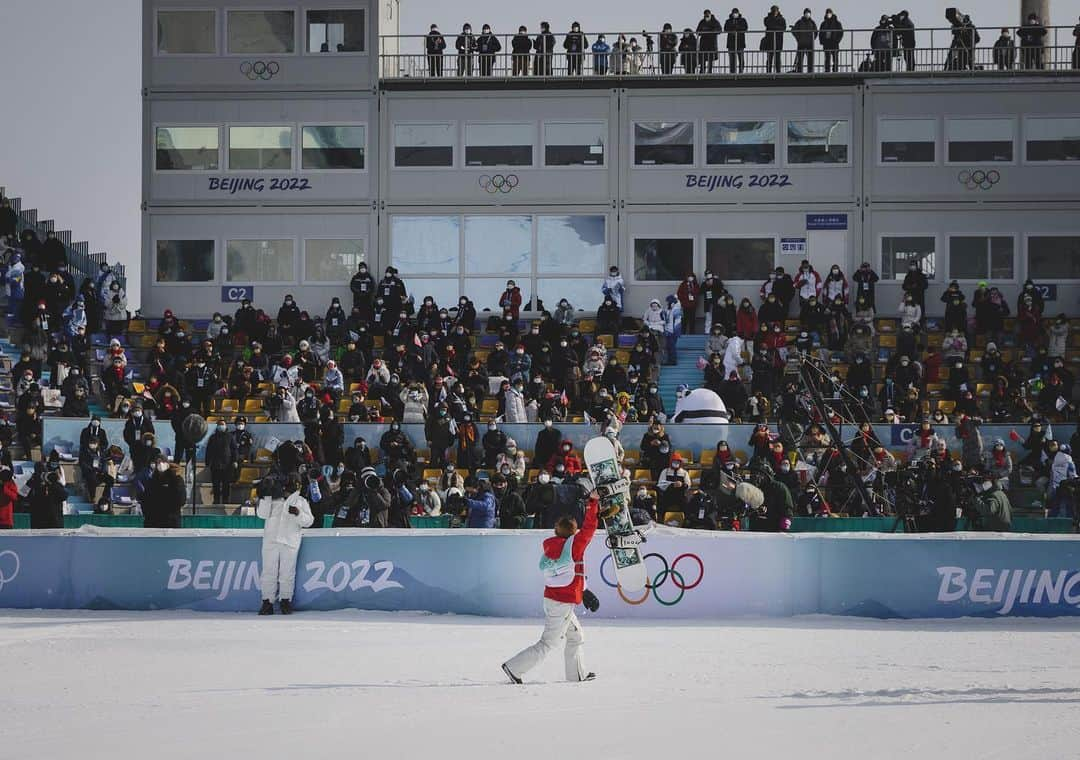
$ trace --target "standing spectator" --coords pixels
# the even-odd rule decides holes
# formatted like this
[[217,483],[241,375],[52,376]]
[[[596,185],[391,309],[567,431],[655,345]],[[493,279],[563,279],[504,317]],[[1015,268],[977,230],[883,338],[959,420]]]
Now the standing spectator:
[[872,32],[870,41],[873,58],[872,70],[878,72],[890,71],[892,62],[892,52],[894,48],[894,38],[889,16],[882,14],[878,24]]
[[31,488],[29,498],[30,505],[31,529],[59,529],[64,527],[63,514],[63,508],[67,497],[67,493],[62,480],[62,474],[60,470],[46,472]]
[[1071,62],[1073,70],[1080,70],[1080,22],[1072,29],[1072,34],[1074,38],[1074,45],[1071,57]]
[[662,75],[669,75],[673,72],[676,60],[676,52],[678,45],[678,37],[673,31],[671,23],[665,23],[659,36],[659,62]]
[[876,308],[875,293],[875,286],[880,277],[874,272],[869,263],[864,261],[853,276],[853,280],[855,284],[857,303],[859,297],[864,297],[867,306],[872,310]]
[[941,302],[945,304],[945,312],[943,326],[944,331],[955,330],[961,332],[967,332],[967,305],[965,297],[960,289],[957,281],[953,279],[941,297]]
[[679,286],[676,294],[682,312],[681,319],[681,330],[683,334],[693,334],[700,289],[695,275],[690,272]]
[[527,76],[529,71],[529,57],[532,47],[532,41],[528,34],[526,26],[521,25],[511,41],[512,75],[516,77],[519,76]]
[[505,313],[509,313],[514,321],[518,321],[522,301],[522,297],[520,289],[514,280],[508,280],[506,288],[500,297],[498,303]]
[[226,423],[222,420],[217,423],[215,432],[211,435],[206,445],[205,454],[205,465],[211,472],[213,503],[218,505],[228,503],[229,489],[235,467],[238,463],[238,451],[235,439],[228,433]]
[[14,529],[14,509],[19,500],[19,494],[18,487],[15,483],[13,469],[4,466],[0,471],[0,529]]
[[462,32],[457,37],[455,43],[455,47],[457,51],[457,76],[473,76],[473,54],[477,48],[476,39],[472,32],[470,23],[465,23],[462,28]]
[[466,514],[466,527],[488,529],[496,527],[496,499],[486,481],[478,479],[475,475],[470,475],[464,482]]
[[584,53],[588,47],[588,39],[581,31],[580,24],[576,21],[572,23],[570,32],[564,38],[563,47],[566,52],[567,66],[567,76],[582,76]]
[[687,27],[683,31],[678,48],[680,55],[680,61],[685,74],[694,74],[697,69],[697,38],[691,29]]
[[849,290],[848,281],[841,271],[839,266],[833,265],[830,270],[822,285],[821,292],[821,298],[824,303],[831,304],[838,296],[846,306],[848,302],[849,296]]
[[910,72],[915,70],[915,50],[916,46],[915,27],[907,10],[902,10],[893,21],[893,27],[895,31],[895,40],[903,55],[905,62],[906,71]]
[[729,73],[744,73],[744,60],[746,44],[746,34],[748,30],[748,22],[742,16],[738,8],[733,8],[724,24],[724,30],[727,34],[726,40],[729,62]]
[[1045,336],[1042,326],[1042,309],[1041,298],[1037,301],[1031,294],[1025,293],[1021,295],[1019,308],[1017,314],[1020,344],[1024,346],[1028,356],[1032,356],[1035,352],[1036,348],[1043,345]]
[[550,30],[550,24],[545,20],[541,25],[541,31],[534,41],[533,46],[535,52],[534,59],[534,76],[552,76],[553,53],[555,44],[555,36]]
[[173,471],[166,456],[159,453],[154,464],[154,471],[150,478],[143,498],[140,502],[144,517],[144,528],[181,528],[181,510],[185,501],[184,483],[181,477]]
[[497,54],[502,50],[499,38],[492,34],[491,26],[484,24],[481,35],[476,42],[476,47],[478,54],[479,75],[487,77],[492,76]]
[[664,323],[665,354],[663,364],[669,366],[677,365],[677,341],[682,331],[682,327],[685,322],[681,306],[677,298],[673,295],[668,295],[667,300],[668,308],[664,311],[665,316]]
[[126,330],[128,316],[126,294],[121,288],[119,282],[115,281],[110,285],[110,289],[106,296],[105,303],[104,318],[106,322],[106,331],[109,336],[118,335]]
[[591,49],[593,56],[593,74],[600,76],[606,75],[608,71],[609,57],[611,47],[606,41],[604,34],[599,34]]
[[818,37],[822,46],[824,57],[824,67],[826,72],[838,72],[839,58],[839,48],[844,35],[844,30],[842,24],[831,8],[827,8],[819,30]]
[[1016,53],[1016,46],[1014,41],[1010,35],[1010,29],[1006,27],[1002,27],[1000,36],[993,46],[993,60],[998,70],[1011,70],[1015,67]]
[[922,310],[911,293],[906,293],[899,307],[899,316],[902,328],[907,328],[914,331],[918,329],[921,323],[923,316]]
[[1045,39],[1048,33],[1046,28],[1039,19],[1036,13],[1029,13],[1026,20],[1025,24],[1018,29],[1017,34],[1020,41],[1021,67],[1025,69],[1044,69],[1044,51]]
[[685,508],[691,487],[691,479],[689,473],[683,466],[681,455],[675,454],[670,457],[670,464],[660,474],[657,484],[660,494],[658,505],[658,512],[663,513],[669,511],[682,512]]
[[780,73],[782,69],[782,55],[784,34],[787,29],[787,23],[778,6],[773,4],[764,20],[764,27],[766,31],[761,43],[761,50],[766,53],[766,72]]
[[814,43],[818,35],[818,27],[812,16],[811,9],[805,8],[801,18],[796,21],[791,30],[796,42],[796,54],[794,72],[803,73],[803,65],[805,60],[808,73],[814,73]]
[[1069,327],[1068,320],[1065,314],[1061,313],[1055,319],[1049,328],[1048,355],[1053,357],[1065,358],[1069,332]]
[[719,20],[714,17],[708,8],[703,13],[703,17],[698,23],[696,30],[698,38],[698,49],[699,69],[701,73],[712,73],[715,62],[718,56],[718,37],[722,28]]
[[434,77],[442,77],[444,69],[443,64],[443,52],[447,45],[444,37],[440,33],[436,24],[431,24],[429,32],[425,39],[425,46],[428,63],[429,76]]
[[928,281],[927,276],[920,270],[918,262],[911,260],[908,264],[908,271],[902,283],[902,289],[904,293],[912,296],[912,302],[920,308],[920,326],[925,318],[925,294],[928,287]]
[[623,295],[625,291],[625,283],[617,266],[610,266],[608,274],[603,281],[601,290],[603,295],[612,299],[620,312],[623,310]]
[[300,481],[295,475],[290,475],[283,489],[278,483],[273,483],[271,493],[260,497],[257,508],[257,516],[265,521],[262,549],[262,573],[261,577],[262,603],[258,615],[273,615],[273,603],[278,600],[281,614],[291,614],[295,580],[296,563],[302,536],[302,529],[310,527],[315,521],[307,500],[300,495]]

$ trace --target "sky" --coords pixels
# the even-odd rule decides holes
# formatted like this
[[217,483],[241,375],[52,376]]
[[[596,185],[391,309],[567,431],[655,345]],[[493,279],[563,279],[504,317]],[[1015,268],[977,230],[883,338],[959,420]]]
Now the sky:
[[[0,185],[41,212],[40,218],[55,218],[58,229],[72,229],[76,240],[89,240],[92,252],[104,251],[134,272],[140,257],[141,213],[141,0],[0,0],[0,28],[6,31],[0,53],[7,107],[0,121]],[[513,32],[522,22],[534,31],[546,19],[558,33],[576,19],[586,32],[655,29],[669,21],[677,28],[695,24],[701,15],[702,1],[672,0],[662,3],[627,0],[582,3],[578,0],[546,0],[541,17],[530,4],[490,0],[459,0],[451,4],[429,0],[400,0],[401,34],[423,34],[433,21],[446,33],[467,21],[476,29],[489,22],[497,33]],[[907,9],[917,26],[943,25],[945,2],[903,0],[895,7],[855,0],[832,0],[830,5],[847,28],[871,28],[881,13]],[[1019,23],[1019,0],[981,0],[959,5],[983,31]],[[1080,0],[1050,2],[1049,22],[1073,26],[1080,14]],[[775,0],[739,1],[753,28]],[[801,10],[800,4],[779,2],[790,23]],[[138,277],[129,277],[129,302],[139,304]],[[714,4],[711,8],[723,19],[731,8]],[[819,19],[825,4],[811,3],[812,10]]]

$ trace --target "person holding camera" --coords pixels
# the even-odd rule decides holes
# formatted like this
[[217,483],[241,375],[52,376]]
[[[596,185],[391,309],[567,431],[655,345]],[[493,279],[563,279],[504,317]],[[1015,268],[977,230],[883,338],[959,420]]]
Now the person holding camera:
[[907,10],[903,10],[898,14],[892,16],[890,20],[894,33],[895,46],[901,51],[905,62],[906,71],[915,71],[915,50],[916,44],[915,27]]
[[566,641],[564,660],[567,681],[577,682],[595,680],[596,674],[585,670],[582,627],[574,611],[576,605],[584,603],[590,611],[597,611],[599,603],[594,594],[585,588],[585,552],[597,529],[599,497],[595,490],[588,494],[588,501],[581,530],[574,518],[564,514],[555,525],[554,536],[545,539],[540,564],[545,580],[544,602],[545,626],[540,640],[502,664],[502,670],[513,684],[521,684],[523,676],[539,664],[562,639]]
[[474,475],[470,475],[464,481],[465,495],[462,506],[466,511],[466,528],[495,528],[496,500],[487,481],[479,479]]
[[265,521],[262,549],[262,573],[261,577],[262,603],[258,615],[269,615],[274,613],[274,602],[278,601],[281,614],[291,614],[295,580],[296,564],[302,536],[302,529],[312,526],[314,519],[307,500],[300,495],[301,481],[295,475],[289,477],[284,484],[274,479],[259,500],[257,507],[257,516]]

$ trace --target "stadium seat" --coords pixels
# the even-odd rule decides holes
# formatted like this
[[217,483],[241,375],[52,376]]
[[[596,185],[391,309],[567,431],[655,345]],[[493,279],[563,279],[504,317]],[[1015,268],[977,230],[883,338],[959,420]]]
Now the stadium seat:
[[239,412],[240,406],[240,400],[228,398],[221,398],[218,410],[223,414],[235,414]]
[[423,479],[430,481],[436,481],[441,477],[442,471],[436,468],[427,468],[423,470]]
[[889,335],[883,334],[878,336],[878,347],[895,349],[897,344],[896,336],[891,334]]
[[937,409],[948,415],[953,413],[956,405],[956,401],[944,400],[937,400]]
[[700,461],[702,468],[711,468],[715,460],[716,453],[715,449],[704,449],[701,454]]
[[685,514],[682,512],[669,511],[664,513],[662,522],[666,525],[674,527],[681,527],[685,522]]
[[238,484],[248,485],[253,483],[261,477],[262,471],[256,467],[245,466],[240,468],[239,476],[237,482]]
[[482,403],[481,412],[485,414],[497,414],[498,412],[499,404],[498,399],[492,398],[485,398]]
[[264,411],[262,398],[249,398],[244,401],[243,408],[243,412],[246,414],[255,414]]
[[273,462],[273,452],[268,449],[260,448],[255,452],[254,459],[255,463],[261,463],[268,464]]
[[615,342],[613,336],[609,335],[596,335],[595,338],[595,342],[601,345],[610,350],[614,347]]
[[639,481],[652,482],[652,477],[650,469],[639,469],[634,470],[634,481]]
[[685,465],[689,465],[694,463],[693,457],[692,450],[688,449],[676,449],[674,453],[680,456],[682,460]]

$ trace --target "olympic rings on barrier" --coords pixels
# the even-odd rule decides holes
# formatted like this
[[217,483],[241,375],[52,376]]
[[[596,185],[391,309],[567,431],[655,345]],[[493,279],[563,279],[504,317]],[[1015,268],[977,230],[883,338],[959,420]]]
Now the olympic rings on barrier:
[[490,194],[503,193],[508,193],[518,186],[519,182],[518,176],[514,174],[505,175],[499,174],[494,175],[484,175],[480,176],[478,182],[481,188]]
[[963,185],[969,190],[973,190],[977,189],[987,190],[991,188],[1001,180],[1001,176],[999,171],[995,169],[987,171],[979,169],[975,170],[964,170],[960,171],[957,177],[959,183]]
[[265,61],[245,61],[240,64],[241,74],[253,81],[259,79],[266,81],[272,79],[280,70],[280,64],[275,61],[263,62]]
[[[625,595],[621,587],[606,576],[605,571],[608,561],[612,559],[610,553],[605,557],[601,564],[599,573],[602,581],[611,588],[615,588],[620,598],[629,605],[636,606],[644,603],[651,594],[658,603],[665,606],[673,606],[681,602],[686,592],[695,588],[702,582],[704,575],[704,563],[698,555],[690,553],[681,554],[670,564],[663,555],[654,552],[643,555],[643,561],[654,557],[663,563],[663,568],[651,580],[647,580],[644,594],[639,599],[632,599]],[[697,562],[699,569],[698,578],[691,583],[686,583],[686,577],[676,568],[683,559]],[[663,588],[669,577],[675,587],[680,591],[671,599],[662,599],[657,590]]]

